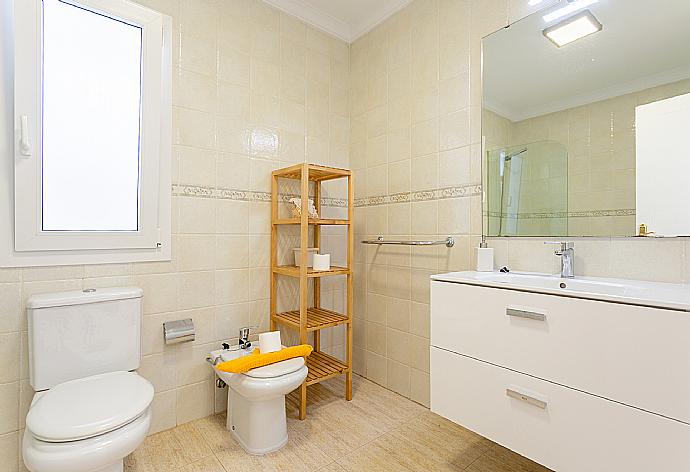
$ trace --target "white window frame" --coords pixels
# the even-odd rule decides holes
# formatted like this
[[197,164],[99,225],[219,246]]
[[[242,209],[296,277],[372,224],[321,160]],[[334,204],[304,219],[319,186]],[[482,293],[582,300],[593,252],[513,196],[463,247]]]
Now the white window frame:
[[[8,231],[5,224],[0,230],[0,266],[151,261],[169,260],[171,253],[171,204],[172,102],[172,22],[169,17],[126,0],[62,0],[142,27],[142,99],[139,210],[139,229],[131,232],[81,231],[42,231],[41,164],[41,48],[42,0],[14,0],[14,143],[13,175],[8,175],[4,166],[0,178],[7,178],[14,187],[13,203],[4,201],[8,195],[0,194],[0,210],[11,211],[13,231]],[[22,145],[28,141],[29,151]],[[4,0],[4,9],[11,1]]]

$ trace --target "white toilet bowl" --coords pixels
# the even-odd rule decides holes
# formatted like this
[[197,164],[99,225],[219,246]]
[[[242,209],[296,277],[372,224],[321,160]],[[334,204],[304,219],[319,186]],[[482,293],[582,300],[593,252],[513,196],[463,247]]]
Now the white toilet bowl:
[[123,468],[123,459],[137,448],[145,439],[151,423],[151,403],[154,391],[150,383],[135,373],[119,371],[96,375],[59,384],[49,390],[36,393],[29,410],[22,448],[24,462],[31,472],[121,472]]
[[[251,370],[243,374],[234,374],[220,371],[214,368],[218,377],[228,385],[227,428],[247,452],[258,455],[276,451],[285,445],[288,440],[285,405],[285,395],[301,385],[307,377],[308,369],[302,356]],[[226,351],[213,351],[210,358],[226,361],[251,353],[252,348],[246,350]]]

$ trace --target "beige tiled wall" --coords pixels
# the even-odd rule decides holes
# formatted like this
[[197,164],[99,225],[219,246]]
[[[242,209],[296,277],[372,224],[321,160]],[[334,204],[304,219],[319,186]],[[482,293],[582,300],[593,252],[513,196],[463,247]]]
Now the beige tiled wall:
[[522,0],[417,0],[351,45],[351,139],[350,162],[356,178],[356,197],[364,203],[356,211],[358,238],[437,239],[454,236],[455,246],[449,249],[444,246],[417,248],[356,245],[355,329],[354,369],[370,379],[425,405],[429,405],[429,276],[434,273],[471,269],[473,255],[481,234],[481,201],[477,185],[481,183],[481,97],[480,82],[481,38],[507,24],[509,15],[516,19],[530,11]]
[[[355,306],[355,369],[366,377],[426,405],[429,395],[428,369],[429,307],[428,277],[431,273],[472,269],[474,249],[481,233],[481,210],[479,197],[429,198],[421,191],[474,184],[481,182],[481,82],[480,55],[482,37],[536,10],[524,0],[417,0],[352,45],[351,164],[357,178],[357,196],[369,205],[357,208],[358,237],[430,239],[454,235],[457,246],[415,249],[357,245]],[[667,241],[600,238],[576,238],[576,274],[690,283],[690,243],[682,239]],[[516,270],[557,273],[559,260],[541,238],[505,238],[490,241],[496,252],[496,266],[507,265]],[[539,8],[555,2],[543,2]]]
[[359,244],[356,249],[355,334],[355,369],[370,379],[425,405],[429,405],[429,276],[434,273],[470,269],[472,249],[478,242],[481,231],[481,199],[476,186],[481,183],[480,122],[481,118],[478,85],[481,36],[506,23],[507,2],[456,0],[417,0],[353,44],[351,48],[352,88],[351,118],[352,140],[350,160],[356,179],[356,197],[364,203],[356,211],[358,239],[375,238],[434,240],[454,236],[455,246],[449,249],[444,246],[413,248],[398,246],[368,246]]
[[[152,433],[224,409],[226,391],[216,390],[205,356],[227,339],[235,343],[239,326],[258,325],[262,331],[268,328],[270,204],[258,199],[241,200],[181,196],[183,186],[240,190],[247,192],[269,192],[271,170],[304,161],[347,167],[349,147],[349,45],[257,0],[140,0],[144,4],[173,17],[174,42],[173,255],[172,262],[16,269],[0,269],[0,462],[2,471],[14,471],[21,467],[19,447],[27,409],[33,393],[28,382],[26,300],[31,294],[96,287],[135,285],[144,288],[143,358],[140,373],[152,381],[156,389]],[[163,321],[193,317],[198,335],[194,343],[167,347],[162,342]],[[342,307],[342,283],[324,283],[324,305]],[[325,334],[322,341],[329,352],[342,355],[343,332]],[[324,247],[337,255],[343,234],[332,229],[324,233]],[[341,196],[343,187],[328,190],[326,196]],[[295,293],[286,289],[286,305]]]
[[[566,238],[575,243],[575,276],[608,277],[675,283],[690,284],[690,238],[668,238],[664,239],[644,238]],[[495,261],[496,267],[508,266],[511,270],[541,272],[555,274],[560,270],[559,258],[554,256],[552,247],[543,245],[546,238],[496,238],[489,240],[489,245],[495,249]]]

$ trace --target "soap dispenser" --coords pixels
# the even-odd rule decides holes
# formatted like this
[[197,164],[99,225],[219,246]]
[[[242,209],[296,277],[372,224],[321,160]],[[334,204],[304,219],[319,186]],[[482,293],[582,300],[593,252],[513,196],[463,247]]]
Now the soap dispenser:
[[482,236],[481,242],[478,248],[476,248],[476,271],[481,272],[492,272],[494,269],[494,248],[489,248],[484,236]]

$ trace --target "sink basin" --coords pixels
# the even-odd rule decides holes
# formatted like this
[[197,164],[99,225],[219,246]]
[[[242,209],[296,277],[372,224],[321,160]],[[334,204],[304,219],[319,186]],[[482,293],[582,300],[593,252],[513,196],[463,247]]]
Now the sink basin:
[[686,311],[690,311],[690,285],[607,278],[589,277],[562,278],[545,274],[513,272],[508,274],[497,272],[477,272],[470,271],[442,274],[431,276],[432,280],[503,288],[573,297],[608,301]]
[[476,273],[477,279],[502,284],[511,284],[525,287],[561,290],[566,290],[578,292],[587,292],[600,294],[621,295],[625,293],[626,285],[622,283],[610,281],[606,279],[592,279],[580,278],[564,279],[559,277],[546,275],[526,273],[512,273],[506,274],[498,272],[494,273]]
[[[229,383],[231,379],[235,374],[218,370],[216,367],[217,364],[236,359],[251,354],[256,346],[252,346],[247,349],[238,349],[218,350],[212,351],[209,355],[214,371],[219,378],[227,383]],[[218,360],[214,364],[213,362],[214,358]]]

